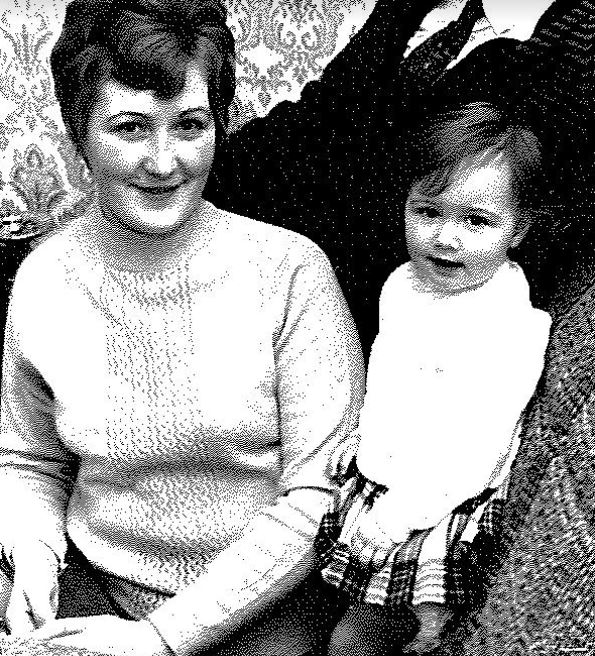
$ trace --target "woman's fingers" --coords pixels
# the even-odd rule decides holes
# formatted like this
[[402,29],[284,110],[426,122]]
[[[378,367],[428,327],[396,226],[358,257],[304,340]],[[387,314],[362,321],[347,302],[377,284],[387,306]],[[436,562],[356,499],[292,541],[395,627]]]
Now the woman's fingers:
[[48,573],[48,579],[38,586],[32,586],[25,593],[29,608],[29,613],[35,627],[36,628],[55,618],[57,610],[57,591],[58,587],[57,580],[57,572],[54,577],[52,573]]
[[15,578],[6,617],[8,626],[11,632],[15,634],[27,633],[41,626],[50,620],[54,619],[57,611],[58,599],[58,570],[56,562],[51,560],[42,560],[35,558],[26,565],[21,561],[15,568]]
[[36,626],[31,615],[28,602],[26,597],[22,590],[13,588],[11,597],[6,614],[6,624],[11,634],[24,634],[34,630]]
[[71,644],[70,637],[80,633],[84,630],[86,618],[68,618],[70,619],[53,620],[48,622],[42,627],[36,630],[35,634],[35,638],[41,641],[50,640],[53,642],[58,641],[62,638],[69,637],[68,644]]
[[6,617],[7,611],[10,601],[13,586],[12,577],[9,577],[0,567],[0,633],[6,633],[8,629],[6,622]]

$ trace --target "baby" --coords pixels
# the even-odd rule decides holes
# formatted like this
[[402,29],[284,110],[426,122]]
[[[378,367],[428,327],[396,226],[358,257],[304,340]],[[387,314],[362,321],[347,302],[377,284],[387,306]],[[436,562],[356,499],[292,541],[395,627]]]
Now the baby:
[[408,649],[423,653],[437,646],[442,628],[451,611],[456,611],[456,591],[449,591],[447,581],[461,581],[447,571],[454,561],[446,557],[458,539],[471,541],[487,502],[503,496],[522,415],[540,377],[550,329],[550,315],[531,306],[529,286],[521,268],[509,259],[509,253],[522,242],[541,203],[540,145],[533,133],[487,103],[473,103],[428,119],[420,129],[409,135],[408,149],[411,183],[404,210],[406,241],[410,260],[390,274],[380,297],[380,328],[371,353],[365,399],[359,422],[359,444],[353,474],[343,489],[343,529],[328,566],[323,571],[324,579],[345,594],[348,606],[333,634],[328,652],[334,656],[350,654],[361,656],[393,653],[418,634]]

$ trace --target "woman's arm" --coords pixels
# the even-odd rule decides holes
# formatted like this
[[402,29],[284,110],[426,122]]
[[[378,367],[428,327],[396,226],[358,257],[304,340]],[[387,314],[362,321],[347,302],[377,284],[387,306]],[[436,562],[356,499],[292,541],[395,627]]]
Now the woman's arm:
[[8,557],[19,544],[30,545],[35,542],[43,542],[51,549],[59,560],[63,560],[66,551],[65,528],[65,513],[77,464],[71,454],[65,450],[57,435],[54,413],[54,400],[51,391],[40,373],[23,351],[23,334],[28,322],[39,322],[41,317],[35,316],[36,305],[34,295],[30,295],[30,275],[19,274],[15,283],[8,314],[2,374],[0,430],[0,496],[3,500],[0,527],[0,541]]
[[26,355],[25,343],[31,344],[32,327],[40,324],[34,281],[31,277],[31,267],[27,266],[17,276],[9,308],[2,375],[0,430],[0,497],[3,503],[0,518],[0,544],[5,565],[12,570],[6,605],[2,610],[11,633],[20,634],[30,631],[55,617],[58,599],[58,572],[66,554],[65,520],[66,509],[77,466],[72,456],[65,450],[57,436],[52,392],[34,363]]
[[148,618],[175,655],[185,656],[217,645],[261,610],[281,599],[304,580],[316,565],[316,555],[313,547],[322,517],[332,504],[332,496],[327,492],[311,489],[299,489],[291,492],[258,516],[241,537],[214,560],[199,581],[169,600]]
[[253,520],[242,536],[215,559],[198,581],[162,605],[149,619],[174,651],[181,656],[216,645],[258,612],[284,596],[306,578],[315,566],[314,542],[323,516],[332,506],[336,489],[333,471],[337,456],[356,423],[362,397],[364,377],[361,353],[352,321],[327,259],[319,249],[309,245],[294,273],[288,294],[285,322],[275,346],[280,424],[283,458],[282,494],[275,505],[267,509]]

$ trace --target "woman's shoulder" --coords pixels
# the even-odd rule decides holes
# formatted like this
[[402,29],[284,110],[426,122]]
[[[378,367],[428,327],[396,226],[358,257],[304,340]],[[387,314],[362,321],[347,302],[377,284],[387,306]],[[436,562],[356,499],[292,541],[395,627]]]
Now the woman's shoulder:
[[29,290],[37,290],[55,282],[56,277],[60,276],[63,269],[63,264],[66,262],[72,241],[72,229],[70,225],[53,233],[38,243],[33,245],[32,249],[19,267],[15,279],[15,288],[19,288],[19,291]]
[[16,322],[20,320],[30,321],[32,316],[47,317],[55,313],[55,300],[63,296],[68,287],[68,275],[72,241],[69,227],[61,229],[34,246],[20,266],[16,274],[10,295],[11,311]]
[[325,253],[314,241],[303,235],[288,229],[244,216],[224,211],[234,239],[240,239],[243,252],[251,259],[256,258],[262,262],[268,262],[272,265],[278,265],[282,263],[298,266],[308,264],[324,264],[330,266],[329,261]]

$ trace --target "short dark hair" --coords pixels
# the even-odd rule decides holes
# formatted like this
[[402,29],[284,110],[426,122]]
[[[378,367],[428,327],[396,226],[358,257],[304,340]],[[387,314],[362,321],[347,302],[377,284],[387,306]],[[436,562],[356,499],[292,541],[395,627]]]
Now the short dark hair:
[[235,43],[233,35],[226,23],[227,11],[222,0],[73,0],[67,7],[62,32],[52,51],[50,60],[55,90],[66,129],[78,149],[82,153],[89,120],[100,84],[110,78],[136,90],[148,90],[165,99],[172,98],[183,90],[188,62],[199,56],[204,57],[207,74],[209,100],[214,116],[218,138],[227,134],[229,108],[235,92]]
[[544,196],[544,174],[542,168],[542,147],[537,137],[524,121],[487,102],[474,102],[427,115],[408,132],[405,142],[405,157],[406,174],[410,189],[413,184],[419,184],[422,192],[431,195],[438,195],[450,184],[453,175],[462,161],[485,153],[489,156],[503,155],[510,166],[512,190],[521,219],[531,220],[541,213]]

